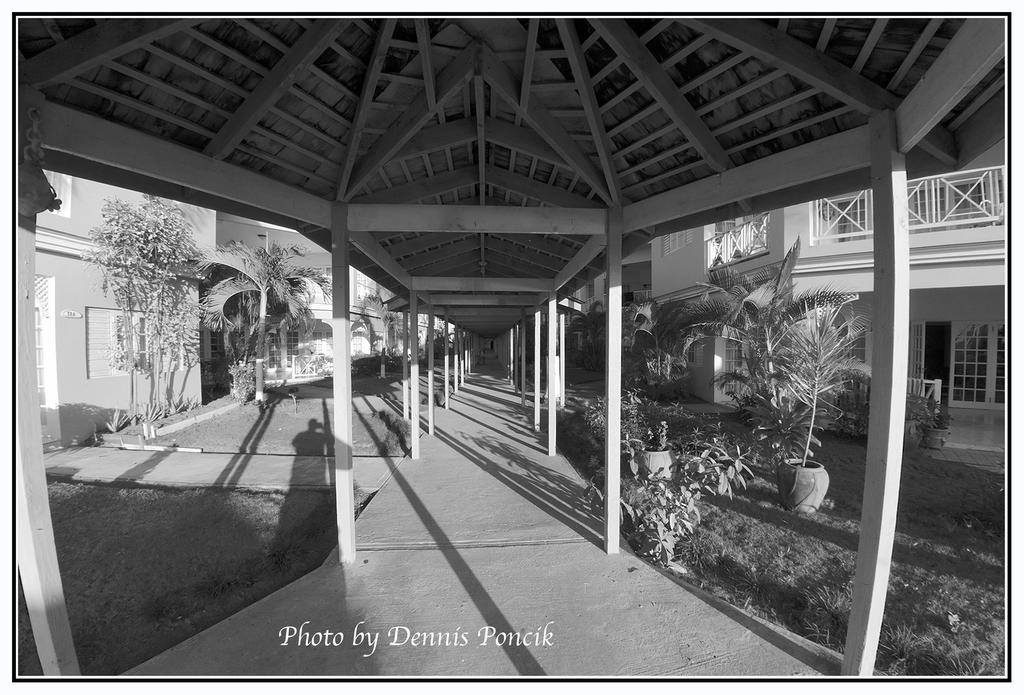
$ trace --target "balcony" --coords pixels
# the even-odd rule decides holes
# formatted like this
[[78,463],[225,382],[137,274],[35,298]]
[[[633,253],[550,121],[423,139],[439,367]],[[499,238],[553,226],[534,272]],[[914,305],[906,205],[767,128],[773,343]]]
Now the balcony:
[[[1003,224],[1005,215],[1004,166],[951,173],[908,181],[909,225],[910,233],[917,233],[976,228]],[[812,203],[810,243],[814,246],[868,239],[872,234],[872,191],[866,190],[850,194],[818,200]]]
[[750,259],[768,253],[768,240],[770,215],[766,213],[750,219],[724,222],[717,225],[715,236],[706,242],[707,251],[706,255],[707,267],[711,269]]

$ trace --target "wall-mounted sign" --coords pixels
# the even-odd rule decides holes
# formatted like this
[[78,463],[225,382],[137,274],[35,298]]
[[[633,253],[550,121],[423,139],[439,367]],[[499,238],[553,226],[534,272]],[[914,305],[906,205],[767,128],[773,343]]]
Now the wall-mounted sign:
[[68,318],[79,319],[83,318],[83,313],[73,310],[65,309],[60,312],[60,318]]

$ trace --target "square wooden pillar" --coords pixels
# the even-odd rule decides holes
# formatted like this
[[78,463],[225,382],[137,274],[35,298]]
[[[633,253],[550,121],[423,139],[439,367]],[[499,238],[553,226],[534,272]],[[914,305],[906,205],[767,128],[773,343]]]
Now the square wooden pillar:
[[[35,324],[35,256],[36,214],[24,216],[18,214],[16,234],[16,322],[15,407],[16,470],[15,493],[17,536],[17,563],[41,668],[45,676],[77,676],[80,672],[70,627],[55,545],[43,456],[39,401],[36,379]],[[41,93],[21,87],[18,97],[18,160],[23,161],[28,132],[32,125],[30,111],[41,107],[44,101]]]
[[534,377],[533,381],[534,399],[534,428],[535,432],[540,432],[541,389],[541,311],[539,307],[534,311]]
[[547,366],[547,391],[548,395],[547,402],[548,456],[555,456],[557,452],[557,443],[556,439],[557,425],[557,395],[559,380],[559,370],[556,352],[557,324],[557,294],[552,293],[547,303],[548,307],[547,327],[548,331],[547,342],[547,353],[548,357]]
[[843,675],[872,676],[887,591],[896,523],[903,449],[908,353],[910,267],[907,180],[904,156],[898,151],[895,118],[892,111],[874,112],[869,121],[871,140],[871,179],[873,198],[874,283],[872,297],[872,370],[865,480],[853,599],[842,670]]
[[411,457],[414,461],[419,458],[421,425],[420,420],[421,405],[420,400],[419,365],[418,355],[419,349],[418,312],[418,297],[416,292],[410,292],[410,307],[409,311],[410,335],[409,353],[410,357],[410,419]]
[[402,315],[403,326],[402,331],[403,336],[402,343],[402,388],[403,410],[403,417],[408,420],[411,412],[409,400],[409,376],[410,372],[409,357],[409,312],[403,310]]
[[526,360],[525,339],[527,327],[527,320],[525,308],[521,309],[521,316],[518,333],[519,333],[518,351],[519,371],[519,378],[521,401],[521,407],[525,409],[526,405]]
[[342,564],[352,564],[356,557],[354,480],[352,454],[352,406],[350,305],[348,211],[347,205],[335,204],[332,208],[332,325],[334,365],[332,422],[330,428],[334,438],[334,457],[339,558]]
[[444,407],[447,411],[450,408],[449,403],[450,392],[449,361],[449,338],[450,334],[446,311],[442,310],[444,339],[443,340],[443,348],[444,352],[443,361],[443,377]]
[[428,436],[434,436],[435,424],[435,381],[434,377],[435,371],[435,315],[432,303],[428,308],[427,351],[427,371],[428,403],[427,407],[428,415]]
[[622,209],[617,207],[608,209],[606,258],[607,266],[606,340],[606,363],[605,370],[606,392],[605,475],[605,548],[607,554],[619,553],[620,509],[620,460],[621,414],[622,274],[622,238],[623,230]]
[[458,394],[460,387],[460,381],[461,339],[460,330],[457,325],[453,323],[453,335],[454,339],[453,352],[453,394]]
[[565,337],[566,317],[565,313],[559,313],[559,340],[558,344],[559,366],[559,379],[560,383],[559,394],[559,398],[560,406],[564,408],[566,403],[566,379],[567,353],[565,341]]

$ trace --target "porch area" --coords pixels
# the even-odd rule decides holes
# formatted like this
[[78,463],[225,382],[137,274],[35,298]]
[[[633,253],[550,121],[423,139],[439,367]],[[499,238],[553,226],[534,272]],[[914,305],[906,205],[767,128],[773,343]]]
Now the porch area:
[[[496,366],[468,376],[458,395],[436,413],[435,438],[423,437],[420,459],[403,459],[356,522],[358,562],[342,566],[334,554],[319,569],[126,674],[131,676],[245,675],[517,676],[760,676],[837,674],[841,658],[829,650],[757,619],[658,570],[632,555],[624,544],[616,556],[602,551],[602,508],[590,502],[583,481],[562,455],[547,456],[532,430],[532,407],[524,408]],[[298,646],[298,634],[282,646],[286,627],[305,623],[305,632],[343,632],[345,641],[338,646]],[[496,644],[498,634],[541,634],[520,644]],[[354,629],[380,637],[376,647],[351,643]],[[412,633],[433,633],[426,643],[414,647]]]

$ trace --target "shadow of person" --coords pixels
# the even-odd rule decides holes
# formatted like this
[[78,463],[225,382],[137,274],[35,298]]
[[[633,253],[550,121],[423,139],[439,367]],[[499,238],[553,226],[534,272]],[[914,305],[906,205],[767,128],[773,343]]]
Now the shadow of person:
[[307,424],[307,430],[299,433],[295,436],[291,442],[296,455],[301,456],[327,456],[328,438],[320,422],[315,418],[309,420]]

